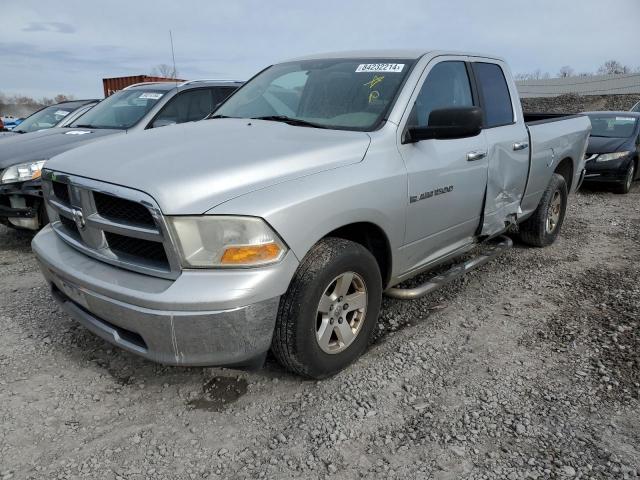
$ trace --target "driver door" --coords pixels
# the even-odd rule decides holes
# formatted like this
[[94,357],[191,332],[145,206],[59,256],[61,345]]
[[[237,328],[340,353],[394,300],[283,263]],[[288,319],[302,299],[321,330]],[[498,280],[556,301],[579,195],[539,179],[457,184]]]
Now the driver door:
[[479,106],[478,99],[470,79],[468,63],[458,57],[449,57],[428,65],[422,76],[419,89],[412,98],[413,105],[403,129],[399,149],[408,171],[408,191],[407,220],[404,251],[407,271],[418,269],[472,242],[480,221],[488,175],[487,148],[484,131],[474,137],[442,140],[432,139],[410,143],[406,142],[406,130],[412,126],[428,126],[430,111],[443,108]]

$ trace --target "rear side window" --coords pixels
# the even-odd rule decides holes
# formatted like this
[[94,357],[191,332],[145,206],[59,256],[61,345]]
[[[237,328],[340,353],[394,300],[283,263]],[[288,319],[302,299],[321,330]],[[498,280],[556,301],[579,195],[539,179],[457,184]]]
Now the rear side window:
[[408,126],[426,127],[429,123],[429,115],[434,110],[446,108],[473,106],[473,98],[465,63],[460,61],[444,61],[434,66],[427,76],[422,86],[409,119]]
[[179,94],[169,101],[156,118],[153,123],[154,127],[173,123],[177,124],[194,121],[202,120],[212,112],[215,106],[210,89],[193,89]]
[[216,107],[229,97],[236,89],[235,87],[215,87],[211,91],[213,98],[214,107]]
[[513,123],[513,112],[511,100],[507,83],[503,72],[500,66],[495,64],[478,62],[473,64],[473,68],[478,84],[479,91],[483,102],[482,108],[484,109],[486,128],[490,128],[509,124]]

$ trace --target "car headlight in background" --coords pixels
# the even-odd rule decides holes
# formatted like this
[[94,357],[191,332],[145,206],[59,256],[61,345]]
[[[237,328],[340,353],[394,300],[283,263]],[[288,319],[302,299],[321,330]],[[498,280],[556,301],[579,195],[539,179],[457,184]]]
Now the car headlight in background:
[[0,183],[4,184],[9,183],[21,182],[40,178],[42,169],[46,161],[43,160],[15,165],[7,168],[0,179]]
[[604,154],[599,155],[596,160],[598,162],[603,162],[615,160],[622,158],[629,155],[631,153],[628,151],[623,151],[625,152],[620,152]]
[[236,267],[245,267],[260,266],[274,263],[280,260],[286,252],[287,248],[285,244],[263,219],[252,217],[226,216],[176,216],[167,218],[179,250],[183,266],[189,268]]

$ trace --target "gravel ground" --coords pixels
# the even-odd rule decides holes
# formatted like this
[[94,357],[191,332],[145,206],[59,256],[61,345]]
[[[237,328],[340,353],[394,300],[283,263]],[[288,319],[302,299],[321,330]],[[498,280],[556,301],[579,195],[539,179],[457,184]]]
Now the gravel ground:
[[640,184],[627,196],[593,192],[573,196],[560,241],[547,249],[516,248],[437,293],[411,303],[385,299],[375,342],[361,360],[337,377],[321,382],[305,381],[284,372],[272,359],[257,373],[207,368],[173,368],[156,365],[114,348],[71,321],[53,304],[29,247],[30,236],[0,228],[0,479],[19,478],[148,479],[159,478],[376,478],[447,479],[470,478],[639,478],[640,462]]

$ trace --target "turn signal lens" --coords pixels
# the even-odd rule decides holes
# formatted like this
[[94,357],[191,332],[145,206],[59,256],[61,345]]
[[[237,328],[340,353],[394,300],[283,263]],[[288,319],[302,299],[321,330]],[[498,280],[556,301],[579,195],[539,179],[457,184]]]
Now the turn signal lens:
[[0,183],[4,184],[9,183],[23,182],[40,178],[42,169],[45,163],[45,160],[41,160],[12,166],[5,169],[0,178]]
[[203,215],[199,216],[168,216],[167,220],[181,258],[182,265],[186,268],[224,268],[255,267],[267,265],[280,261],[285,255],[287,248],[282,240],[263,219],[255,217],[233,216]]
[[269,244],[245,246],[228,247],[222,256],[220,263],[230,265],[263,263],[272,261],[278,258],[281,252],[280,246],[275,243],[267,243]]

